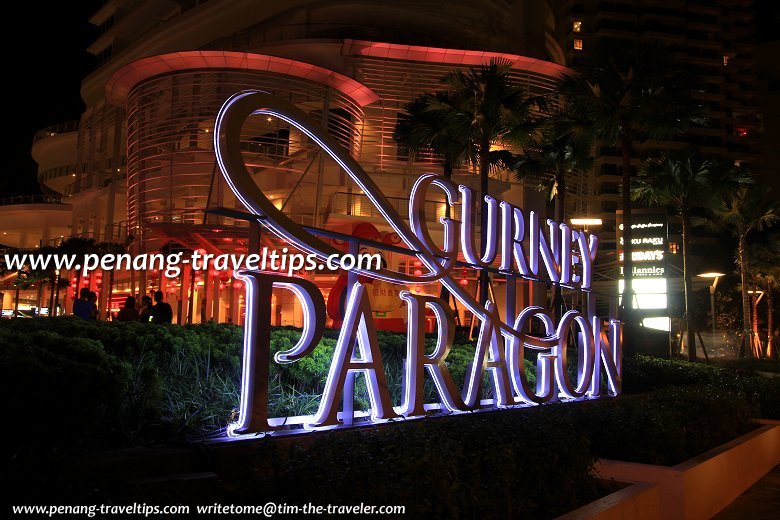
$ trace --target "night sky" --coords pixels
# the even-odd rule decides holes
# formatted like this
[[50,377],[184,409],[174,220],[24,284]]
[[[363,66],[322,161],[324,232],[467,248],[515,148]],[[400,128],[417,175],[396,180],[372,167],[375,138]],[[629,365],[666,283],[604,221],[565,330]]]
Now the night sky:
[[84,50],[96,37],[96,28],[86,21],[104,2],[92,0],[73,2],[21,2],[8,5],[4,10],[4,20],[7,26],[18,24],[22,32],[28,32],[26,37],[15,39],[7,33],[3,52],[6,84],[15,90],[13,99],[5,99],[5,131],[7,147],[2,157],[2,169],[0,175],[0,198],[20,194],[39,193],[36,177],[37,167],[30,154],[33,136],[37,130],[57,123],[79,118],[85,107],[79,93],[81,79],[93,68],[94,59]]
[[[37,2],[21,2],[4,10],[6,24],[19,24],[29,35],[21,41],[8,36],[4,46],[5,78],[14,82],[18,78],[18,87],[13,99],[6,99],[5,133],[9,148],[3,156],[0,177],[0,197],[22,194],[39,193],[36,177],[37,166],[30,156],[32,138],[36,131],[53,124],[79,118],[85,107],[79,93],[81,79],[94,68],[94,58],[84,50],[97,36],[96,28],[88,23],[88,18],[95,13],[103,2],[96,0],[82,0],[75,2],[55,2],[42,4]],[[758,0],[759,42],[777,40],[780,34],[780,7],[775,0]]]

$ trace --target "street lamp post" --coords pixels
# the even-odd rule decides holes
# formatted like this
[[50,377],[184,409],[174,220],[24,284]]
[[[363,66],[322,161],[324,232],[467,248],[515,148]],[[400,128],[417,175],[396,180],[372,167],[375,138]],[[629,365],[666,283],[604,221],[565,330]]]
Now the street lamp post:
[[574,218],[571,218],[570,221],[573,226],[582,227],[585,232],[588,232],[588,227],[591,226],[597,227],[602,225],[602,219],[598,218],[584,217],[578,217]]
[[[574,227],[581,228],[586,234],[589,230],[589,226],[598,227],[602,225],[602,219],[599,218],[583,216],[584,217],[575,217],[570,219],[570,222]],[[589,293],[584,293],[579,296],[586,298],[586,305],[589,309],[592,305],[595,310],[595,297]],[[612,310],[612,304],[610,301],[610,317],[617,316],[617,312]]]
[[713,283],[709,287],[710,297],[711,311],[712,331],[714,335],[716,332],[716,326],[715,303],[715,291],[720,277],[725,276],[725,273],[713,272],[708,272],[700,274],[696,276],[703,278],[713,278]]

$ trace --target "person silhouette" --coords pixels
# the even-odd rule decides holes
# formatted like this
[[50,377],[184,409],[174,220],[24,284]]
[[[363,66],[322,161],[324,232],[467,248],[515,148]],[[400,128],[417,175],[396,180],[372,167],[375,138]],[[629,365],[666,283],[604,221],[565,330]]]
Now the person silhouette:
[[170,305],[163,301],[163,291],[157,290],[154,295],[155,305],[151,308],[152,323],[160,324],[165,323],[172,323],[172,309]]
[[90,291],[88,287],[83,287],[80,291],[78,299],[74,301],[73,308],[73,315],[77,316],[82,319],[87,320],[92,319],[91,314],[92,309],[90,304],[88,298]]

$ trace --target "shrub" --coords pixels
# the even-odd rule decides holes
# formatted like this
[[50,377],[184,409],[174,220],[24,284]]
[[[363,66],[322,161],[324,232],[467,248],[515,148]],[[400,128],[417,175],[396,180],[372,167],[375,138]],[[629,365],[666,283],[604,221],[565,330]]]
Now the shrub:
[[381,503],[407,505],[407,513],[417,517],[488,518],[511,517],[519,510],[532,519],[555,516],[595,498],[597,485],[592,475],[593,460],[585,438],[559,414],[549,415],[547,409],[529,409],[455,416],[444,419],[417,420],[376,428],[335,431],[302,439],[269,439],[258,447],[249,481],[243,483],[240,492],[248,497],[264,496],[295,503],[301,502],[354,504],[381,497]]
[[[769,419],[780,419],[780,378],[771,379],[755,375],[753,371],[728,369],[706,364],[675,360],[667,360],[642,356],[634,356],[625,359],[623,367],[623,389],[627,393],[645,392],[665,388],[670,386],[711,385],[720,389],[721,394],[725,397],[730,393],[736,396],[741,395],[756,407],[757,416]],[[725,362],[725,366],[741,366],[741,361]]]
[[0,392],[4,404],[3,409],[8,421],[7,428],[14,437],[21,436],[29,440],[39,440],[45,437],[52,437],[55,431],[58,439],[70,442],[92,437],[97,433],[111,432],[118,428],[122,397],[130,383],[131,371],[130,365],[107,353],[98,341],[83,338],[63,336],[49,331],[39,331],[24,335],[0,329]]
[[598,457],[632,461],[650,464],[671,465],[677,464],[746,433],[754,427],[751,420],[758,413],[755,408],[742,394],[736,394],[713,385],[695,385],[684,387],[670,387],[639,395],[624,395],[616,398],[595,400],[570,407],[569,412],[578,428],[591,441],[594,454]]

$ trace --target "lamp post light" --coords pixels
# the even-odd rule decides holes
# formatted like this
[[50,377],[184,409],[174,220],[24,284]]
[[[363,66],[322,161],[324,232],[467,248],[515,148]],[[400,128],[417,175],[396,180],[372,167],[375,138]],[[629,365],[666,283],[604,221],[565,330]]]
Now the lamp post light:
[[[575,227],[580,228],[586,233],[589,231],[588,228],[590,226],[597,227],[602,225],[602,219],[593,217],[575,217],[570,219],[571,225]],[[585,301],[587,305],[595,305],[595,299],[591,300],[590,294]],[[611,305],[610,303],[610,313],[612,316],[616,315],[616,311],[612,312]],[[583,298],[583,295],[580,295],[579,298]]]
[[697,275],[698,277],[705,278],[709,278],[713,279],[713,281],[709,288],[710,296],[711,310],[712,332],[716,333],[715,301],[715,291],[720,277],[725,276],[725,273],[715,272],[706,272]]
[[601,226],[603,222],[601,218],[581,217],[574,218],[570,218],[570,222],[573,226],[582,227],[585,232],[589,231],[588,230],[588,226]]

